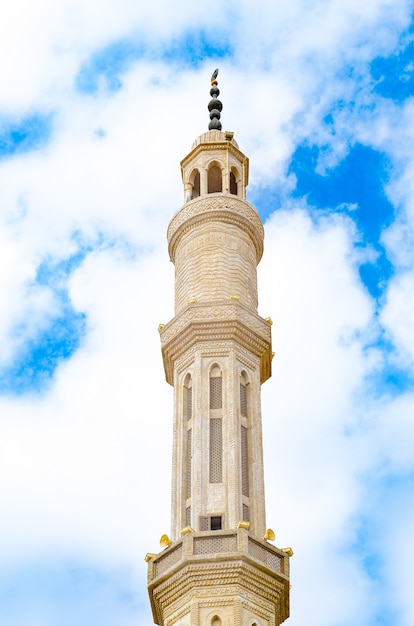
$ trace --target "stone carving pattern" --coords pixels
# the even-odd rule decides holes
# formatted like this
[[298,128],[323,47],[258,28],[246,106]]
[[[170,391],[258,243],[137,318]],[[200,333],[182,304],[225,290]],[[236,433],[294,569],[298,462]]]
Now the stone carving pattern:
[[206,588],[214,587],[216,595],[226,584],[232,584],[246,586],[252,592],[266,600],[273,602],[284,590],[283,584],[271,576],[249,565],[236,561],[220,563],[214,562],[188,565],[185,570],[181,569],[159,585],[156,591],[157,596],[161,594],[166,598],[178,597],[186,588],[193,589],[195,585]]
[[267,565],[271,569],[276,572],[281,573],[283,572],[283,558],[271,551],[267,549],[263,546],[257,542],[249,538],[248,546],[249,552],[253,557],[261,561]]
[[194,554],[211,554],[225,552],[232,552],[236,551],[237,545],[236,535],[222,536],[223,535],[215,537],[198,537],[194,539]]
[[[246,594],[242,601],[242,606],[244,610],[249,612],[253,614],[263,620],[264,620],[267,625],[274,624],[275,605],[270,603],[266,607],[264,603],[258,605],[256,596],[250,599],[250,594]],[[250,626],[251,621],[247,622]]]
[[[176,623],[177,619],[188,613],[188,605],[191,604],[191,613],[198,624],[199,608],[204,607],[214,607],[235,606],[235,601],[239,597],[239,604],[255,614],[267,620],[274,615],[276,621],[272,620],[267,622],[279,625],[287,615],[282,616],[280,600],[284,593],[284,589],[282,584],[249,567],[246,569],[251,570],[251,576],[240,578],[239,564],[235,564],[236,570],[232,585],[219,583],[222,581],[214,579],[214,564],[206,571],[204,567],[200,577],[194,578],[194,567],[184,573],[184,577],[189,579],[185,586],[186,594],[183,587],[171,589],[171,585],[163,585],[176,593],[167,593],[168,599],[164,592],[162,604],[164,608],[163,612],[164,616],[175,614],[175,619],[171,620],[171,624]],[[184,582],[178,573],[173,578],[179,577],[177,581]],[[196,599],[192,590],[197,588]],[[212,597],[212,588],[214,588],[214,597]],[[211,577],[202,574],[210,573]]]
[[262,223],[258,214],[254,207],[245,200],[240,199],[236,197],[230,198],[223,196],[217,196],[198,198],[188,202],[177,212],[170,222],[167,233],[168,242],[181,224],[182,224],[188,219],[196,215],[210,211],[219,211],[224,209],[235,213],[244,217],[250,221],[261,235],[264,236],[264,231]]
[[242,623],[242,608],[240,600],[236,600],[234,608],[234,626],[243,626]]
[[202,306],[193,306],[183,311],[180,315],[169,322],[160,333],[162,344],[166,343],[192,321],[211,321],[217,319],[222,320],[237,319],[244,323],[248,328],[262,335],[265,328],[270,339],[270,327],[267,328],[264,320],[255,314],[245,309],[239,304],[221,304],[209,305],[207,304]]
[[221,343],[226,341],[228,335],[233,335],[235,344],[241,344],[257,356],[265,357],[270,346],[266,339],[246,330],[242,333],[236,321],[227,323],[224,321],[219,329],[216,324],[200,324],[195,328],[189,328],[187,333],[178,333],[174,340],[168,343],[168,351],[165,356],[167,356],[174,361],[190,348],[195,341],[202,344],[215,341]]
[[246,349],[240,346],[237,347],[236,357],[237,361],[238,361],[247,368],[251,370],[254,370],[260,367],[260,361],[257,357],[254,359],[253,355]]
[[193,603],[191,609],[191,626],[199,626],[199,608],[197,604]]
[[[249,241],[233,231],[233,227],[229,227],[228,232],[222,232],[223,228],[214,230],[208,227],[196,236],[181,242],[177,250],[175,258],[176,269],[175,292],[176,312],[180,312],[186,306],[189,300],[195,298],[199,303],[213,301],[227,301],[231,294],[236,294],[249,309],[255,312],[257,308],[257,278],[255,254]],[[210,268],[215,268],[213,273]]]
[[223,211],[209,212],[194,216],[191,221],[186,222],[174,233],[169,241],[169,252],[171,260],[175,263],[175,257],[177,248],[182,239],[186,237],[193,229],[202,227],[204,225],[210,225],[218,222],[222,225],[232,225],[236,227],[247,234],[253,243],[256,253],[256,265],[260,262],[263,252],[263,237],[258,236],[257,231],[251,223],[246,218],[227,211]]
[[182,543],[163,556],[157,558],[155,562],[155,569],[157,577],[161,575],[168,569],[180,561],[182,557]]

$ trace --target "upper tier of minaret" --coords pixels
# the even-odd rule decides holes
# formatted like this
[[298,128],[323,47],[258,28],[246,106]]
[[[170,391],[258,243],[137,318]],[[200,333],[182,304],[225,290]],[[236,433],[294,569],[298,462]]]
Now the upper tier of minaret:
[[167,233],[170,257],[176,267],[176,314],[192,303],[227,301],[232,295],[251,310],[256,311],[258,305],[256,267],[263,253],[264,230],[258,212],[245,200],[245,192],[248,180],[248,159],[239,149],[232,133],[210,130],[196,140],[190,152],[181,163],[185,200],[184,204],[171,220]]
[[[181,162],[181,168],[186,202],[203,195],[213,193],[226,193],[245,199],[248,182],[249,164],[248,158],[241,152],[231,132],[226,132],[215,130],[210,130],[199,136],[193,144],[191,151]],[[218,171],[222,169],[222,174]]]

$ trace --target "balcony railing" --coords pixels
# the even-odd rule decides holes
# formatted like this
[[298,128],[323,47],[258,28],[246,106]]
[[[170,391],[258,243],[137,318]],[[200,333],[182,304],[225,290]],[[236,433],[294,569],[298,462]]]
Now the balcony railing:
[[221,560],[234,560],[247,558],[276,573],[287,577],[289,573],[289,558],[287,554],[263,540],[253,537],[246,529],[238,529],[234,531],[192,532],[188,533],[180,540],[174,543],[152,559],[149,563],[148,579],[151,580],[161,577],[169,570],[183,561],[199,562],[204,560],[209,561],[212,557]]

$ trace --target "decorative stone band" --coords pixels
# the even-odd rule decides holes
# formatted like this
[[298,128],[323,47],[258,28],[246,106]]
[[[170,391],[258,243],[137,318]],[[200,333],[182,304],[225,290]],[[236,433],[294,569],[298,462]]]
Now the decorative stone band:
[[239,303],[219,305],[190,305],[160,330],[163,357],[166,379],[169,384],[174,385],[174,363],[195,345],[207,342],[217,341],[218,350],[226,342],[231,341],[246,349],[260,359],[260,375],[261,383],[265,382],[271,375],[271,362],[272,358],[271,343],[271,328],[268,322]]
[[182,236],[197,224],[208,222],[213,220],[236,225],[248,234],[252,241],[256,252],[257,263],[259,263],[263,253],[264,228],[259,216],[254,208],[246,201],[235,196],[218,193],[194,199],[186,203],[175,215],[170,222],[167,233],[170,258],[175,263],[175,252]]
[[[214,130],[203,134],[198,137],[193,144],[190,152],[181,162],[181,168],[185,169],[189,163],[197,159],[198,156],[208,151],[223,151],[227,150],[241,163],[243,163],[247,174],[249,159],[240,150],[238,145],[234,137],[226,138],[226,133]],[[247,176],[245,183],[247,186]]]
[[234,531],[190,532],[148,562],[148,585],[155,624],[162,624],[165,611],[174,604],[178,609],[176,599],[181,598],[185,603],[187,594],[194,594],[194,588],[200,597],[211,597],[211,590],[214,589],[214,603],[218,602],[219,598],[238,588],[244,597],[249,597],[254,604],[270,603],[276,605],[277,625],[289,616],[289,558],[286,553],[264,541],[252,536],[246,529],[238,529]]

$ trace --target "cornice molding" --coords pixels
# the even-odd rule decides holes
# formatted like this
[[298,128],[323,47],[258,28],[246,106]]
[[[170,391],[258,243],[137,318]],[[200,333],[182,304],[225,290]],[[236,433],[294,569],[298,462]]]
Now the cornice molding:
[[262,612],[264,607],[273,607],[274,614],[278,615],[281,624],[289,615],[289,582],[285,575],[274,572],[250,560],[247,556],[230,555],[220,560],[213,556],[200,558],[195,562],[193,558],[185,559],[166,576],[149,581],[149,591],[155,624],[163,624],[165,617],[185,606],[189,607],[193,603],[214,606],[234,605],[238,598],[243,598],[245,607]]
[[209,304],[189,306],[161,329],[160,334],[166,379],[169,384],[174,385],[174,368],[177,361],[181,359],[196,346],[198,349],[208,342],[208,349],[213,353],[213,342],[217,342],[217,351],[222,352],[224,342],[233,342],[260,359],[260,378],[262,383],[271,376],[271,362],[272,358],[271,343],[271,327],[263,318],[245,308],[237,302],[232,304],[213,305]]
[[181,168],[184,169],[202,153],[214,151],[229,151],[240,163],[248,165],[248,157],[234,144],[224,139],[222,140],[211,142],[201,142],[195,145],[190,152],[182,160],[180,164]]

